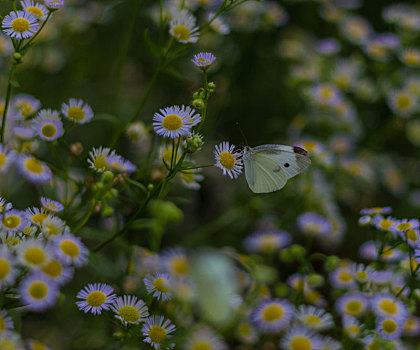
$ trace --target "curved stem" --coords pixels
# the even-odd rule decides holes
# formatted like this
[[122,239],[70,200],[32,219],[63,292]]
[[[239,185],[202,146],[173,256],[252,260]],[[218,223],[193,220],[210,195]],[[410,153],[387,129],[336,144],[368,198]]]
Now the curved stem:
[[94,201],[82,220],[74,230],[72,230],[73,235],[74,234],[78,232],[87,222],[93,213],[94,210],[96,206],[97,201]]
[[28,48],[31,43],[32,43],[42,30],[43,29],[50,18],[52,13],[50,10],[49,12],[46,19],[45,20],[42,24],[41,26],[35,34],[36,35],[32,36],[30,40],[23,46],[22,51],[23,51],[27,48]]
[[12,83],[17,64],[14,60],[9,74],[7,89],[5,103],[2,119],[1,130],[0,141],[2,145],[4,142],[4,138],[5,126],[7,117],[8,109],[10,101],[12,89]]

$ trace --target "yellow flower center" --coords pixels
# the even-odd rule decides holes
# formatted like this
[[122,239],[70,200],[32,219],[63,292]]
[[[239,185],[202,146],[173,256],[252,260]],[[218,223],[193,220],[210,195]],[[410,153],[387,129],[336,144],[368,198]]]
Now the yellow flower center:
[[367,279],[368,278],[368,274],[364,271],[358,271],[356,274],[357,279],[361,281],[363,281]]
[[57,133],[57,128],[52,124],[44,124],[46,125],[42,126],[41,131],[42,135],[48,138],[50,138],[54,137]]
[[182,180],[186,183],[189,184],[193,182],[195,177],[195,174],[192,172],[186,172],[184,173],[185,172],[181,173]]
[[353,279],[351,275],[348,271],[344,270],[339,273],[339,277],[338,275],[340,281],[347,283],[351,282]]
[[173,31],[174,36],[178,38],[179,40],[186,41],[190,38],[190,32],[188,28],[182,25],[177,25],[179,26],[175,26],[172,31]]
[[321,318],[313,314],[307,314],[309,315],[305,315],[302,319],[302,322],[306,325],[310,327],[313,326],[311,327],[315,326],[315,327],[321,324],[322,323]]
[[44,14],[41,9],[35,6],[31,6],[26,9],[26,11],[31,13],[35,15],[35,16],[39,18],[44,16]]
[[15,346],[14,342],[11,341],[6,338],[0,340],[0,349],[5,350],[17,350],[16,346]]
[[374,340],[373,339],[372,343],[368,344],[368,350],[381,350],[381,347],[378,341]]
[[391,334],[395,332],[397,330],[398,326],[396,322],[393,320],[391,319],[387,319],[382,322],[382,328],[386,333]]
[[21,115],[26,118],[30,116],[34,111],[31,105],[27,104],[29,105],[24,105],[21,109]]
[[46,259],[46,255],[43,249],[42,249],[38,247],[31,247],[26,250],[24,255],[24,259],[31,264],[36,266],[40,265],[44,263]]
[[47,350],[47,347],[42,343],[38,341],[33,341],[32,344],[32,349],[35,350]]
[[121,307],[118,312],[119,316],[125,321],[134,323],[135,322],[139,319],[140,315],[138,310],[134,307],[130,305],[126,305],[122,307]]
[[360,333],[360,329],[357,325],[353,324],[349,326],[348,329],[349,332],[354,334],[358,334]]
[[214,348],[208,341],[204,340],[198,340],[192,345],[191,350],[213,350]]
[[3,224],[6,228],[11,229],[13,229],[19,226],[21,222],[21,218],[19,216],[15,215],[11,215],[6,217],[3,219]]
[[407,231],[406,234],[407,239],[413,242],[418,242],[418,236],[416,231],[412,229],[411,229]]
[[408,96],[404,95],[401,95],[396,99],[396,103],[399,109],[406,109],[411,106],[411,100]]
[[174,274],[179,275],[186,275],[189,271],[189,266],[188,262],[186,258],[182,256],[176,256],[171,259],[171,270]]
[[44,299],[48,294],[48,287],[46,283],[42,281],[37,281],[32,283],[28,290],[31,297],[38,300]]
[[172,131],[178,130],[182,127],[183,123],[183,121],[180,116],[174,114],[170,114],[166,116],[165,116],[162,122],[162,126],[166,129]]
[[251,333],[251,329],[250,325],[246,323],[242,323],[238,328],[238,333],[241,335],[246,336],[250,334]]
[[60,247],[62,252],[72,258],[74,258],[78,257],[80,253],[80,249],[78,245],[72,241],[68,240],[65,240],[61,242]]
[[360,314],[360,313],[362,310],[362,304],[360,301],[354,300],[353,301],[349,301],[346,305],[345,310],[346,308],[347,313],[354,316]]
[[0,153],[0,170],[6,163],[6,159],[7,161],[6,155],[2,153]]
[[41,162],[38,160],[34,158],[28,158],[25,162],[25,167],[29,172],[33,173],[40,174],[43,172],[43,168]]
[[296,336],[291,340],[290,345],[290,349],[293,350],[310,350],[312,349],[312,345],[310,340],[307,337],[303,336]]
[[16,32],[21,33],[28,31],[30,27],[30,24],[28,20],[24,18],[19,17],[19,18],[14,19],[11,24],[12,29]]
[[386,229],[384,230],[388,230],[391,227],[393,223],[392,221],[387,219],[382,219],[384,220],[381,220],[379,224],[381,228]]
[[41,212],[39,213],[38,213],[32,216],[32,219],[35,224],[42,224],[42,222],[49,216],[46,214]]
[[9,261],[4,258],[0,258],[0,280],[4,280],[9,274],[10,270],[10,265]]
[[228,152],[221,152],[219,155],[219,160],[222,166],[227,169],[230,170],[231,170],[234,168],[235,164],[235,159],[232,153]]
[[62,266],[60,262],[56,260],[50,260],[42,269],[42,271],[49,276],[53,278],[56,278],[60,276],[62,272]]
[[[168,164],[170,164],[172,156],[172,148],[166,148],[163,153],[162,159]],[[176,156],[176,159],[173,160],[176,162],[180,159],[180,152],[178,152]],[[180,174],[184,175],[183,173]],[[175,158],[175,154],[174,157]]]
[[21,241],[17,238],[9,238],[5,239],[4,243],[10,246],[14,246],[18,244]]
[[4,319],[0,316],[0,334],[3,333],[6,328],[6,324]]
[[89,294],[86,300],[87,304],[91,306],[96,307],[100,306],[105,303],[106,299],[106,294],[101,291],[94,291],[90,293]]
[[158,291],[164,293],[168,292],[168,284],[166,279],[162,278],[156,278],[153,283],[154,288]]
[[162,343],[166,338],[167,334],[166,330],[163,327],[155,325],[150,328],[148,333],[150,338],[153,343],[158,344]]
[[395,302],[389,299],[385,299],[381,301],[380,300],[379,306],[382,311],[388,314],[392,315],[396,314],[398,310],[397,306]]
[[273,304],[266,306],[262,313],[262,319],[267,322],[271,322],[276,321],[282,318],[284,314],[284,310],[282,306],[278,304]]
[[406,64],[415,66],[420,64],[420,55],[418,52],[412,51],[405,51],[403,55],[403,60],[404,60]]
[[110,167],[109,166],[107,162],[106,157],[102,156],[99,156],[95,158],[94,163],[94,167],[99,170],[106,170]]
[[68,108],[67,113],[68,118],[73,120],[76,121],[83,121],[85,118],[85,113],[82,108],[75,106]]
[[272,235],[265,235],[261,237],[260,238],[259,246],[262,251],[267,252],[272,252],[276,250],[278,248],[276,236]]
[[59,234],[60,232],[58,228],[56,226],[52,225],[46,225],[46,229],[47,229],[46,231],[48,236],[54,236]]
[[389,257],[388,258],[393,256],[394,254],[394,252],[392,248],[388,247],[384,248],[383,252],[383,256],[385,257]]

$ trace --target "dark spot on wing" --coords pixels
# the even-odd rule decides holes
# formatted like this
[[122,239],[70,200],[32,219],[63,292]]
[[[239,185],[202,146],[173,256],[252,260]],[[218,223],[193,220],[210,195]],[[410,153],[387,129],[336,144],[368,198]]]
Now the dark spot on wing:
[[273,172],[277,173],[281,171],[281,168],[279,167],[275,169],[273,169]]
[[307,151],[299,147],[295,146],[293,146],[293,151],[296,153],[306,156],[308,154]]
[[288,163],[284,163],[284,167],[286,167],[286,168],[290,166],[290,164]]

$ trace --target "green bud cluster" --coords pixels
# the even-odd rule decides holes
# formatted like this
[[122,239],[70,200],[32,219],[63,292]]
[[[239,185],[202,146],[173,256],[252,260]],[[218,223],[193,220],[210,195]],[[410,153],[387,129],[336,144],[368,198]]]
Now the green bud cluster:
[[101,201],[103,205],[102,208],[102,216],[110,216],[114,213],[114,209],[108,205],[108,201],[109,201],[118,196],[118,190],[112,187],[114,183],[115,177],[113,173],[109,171],[105,171],[102,175],[101,179],[97,183],[92,186],[92,190],[94,194],[94,199],[99,202]]
[[200,150],[202,147],[204,143],[202,136],[199,134],[191,134],[185,138],[183,145],[184,151],[188,153],[194,153]]

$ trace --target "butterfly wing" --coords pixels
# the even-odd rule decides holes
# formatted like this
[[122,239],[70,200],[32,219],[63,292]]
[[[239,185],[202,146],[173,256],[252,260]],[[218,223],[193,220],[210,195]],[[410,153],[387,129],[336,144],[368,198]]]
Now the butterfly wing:
[[288,179],[304,171],[311,163],[310,159],[304,149],[294,146],[269,144],[258,146],[254,148],[248,148],[244,152],[244,159],[245,174],[248,184],[252,191],[256,193],[266,193],[276,191],[284,187]]
[[252,149],[252,153],[261,153],[268,157],[277,163],[282,169],[285,173],[288,179],[295,176],[300,173],[306,170],[311,163],[311,161],[306,151],[299,147],[295,146],[268,144],[270,145],[264,145],[258,146]]
[[269,193],[281,189],[286,184],[287,180],[286,174],[280,166],[275,161],[261,153],[251,154],[248,159],[244,160],[245,174],[246,179],[251,190],[255,193]]

